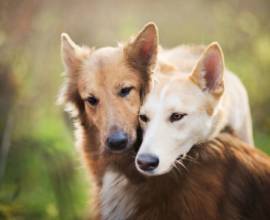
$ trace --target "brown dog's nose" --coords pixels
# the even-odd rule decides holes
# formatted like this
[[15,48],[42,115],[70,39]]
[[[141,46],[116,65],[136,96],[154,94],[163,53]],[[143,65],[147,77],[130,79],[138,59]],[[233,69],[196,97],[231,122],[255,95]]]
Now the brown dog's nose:
[[107,146],[108,146],[110,150],[115,151],[119,151],[123,150],[127,147],[128,141],[128,135],[125,133],[121,131],[117,131],[115,132],[107,138]]
[[149,154],[140,154],[142,155],[138,155],[137,162],[138,167],[142,170],[145,171],[152,171],[157,168],[157,167],[159,163],[159,158],[153,155]]

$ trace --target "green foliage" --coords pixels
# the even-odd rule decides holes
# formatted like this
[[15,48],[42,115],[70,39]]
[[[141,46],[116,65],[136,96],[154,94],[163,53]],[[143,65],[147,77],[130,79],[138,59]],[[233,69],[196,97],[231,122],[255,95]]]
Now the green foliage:
[[[0,207],[0,219],[80,219],[84,217],[87,209],[89,185],[85,179],[84,169],[80,168],[79,158],[73,145],[73,138],[70,123],[62,113],[61,107],[56,105],[57,94],[63,80],[61,73],[63,69],[60,57],[60,32],[68,32],[77,43],[91,46],[98,46],[116,45],[116,42],[125,40],[141,28],[148,21],[156,22],[160,30],[160,41],[163,46],[169,47],[184,43],[207,44],[213,41],[218,41],[224,49],[226,65],[240,77],[248,89],[252,110],[254,125],[256,145],[270,155],[270,94],[269,90],[270,80],[270,38],[269,9],[270,5],[268,0],[242,0],[238,1],[230,0],[215,1],[211,0],[170,1],[123,1],[106,1],[88,0],[76,1],[70,0],[48,1],[22,0],[20,1],[0,1],[0,51],[1,55],[0,76]],[[8,149],[4,155],[3,146]],[[12,119],[9,127],[9,119]]]

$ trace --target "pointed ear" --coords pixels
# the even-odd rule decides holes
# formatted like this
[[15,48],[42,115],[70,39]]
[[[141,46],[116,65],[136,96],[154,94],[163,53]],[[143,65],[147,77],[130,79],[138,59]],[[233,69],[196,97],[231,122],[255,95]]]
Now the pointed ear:
[[74,43],[67,33],[62,33],[61,36],[61,47],[62,59],[66,69],[69,74],[76,73],[81,63],[83,58],[90,52],[85,48],[83,48]]
[[213,94],[218,95],[223,93],[224,87],[223,82],[224,66],[224,62],[223,53],[221,48],[217,42],[213,42],[207,47],[201,56],[199,60],[192,71],[191,80],[195,83],[204,91],[208,91]]
[[134,68],[145,74],[150,74],[151,70],[156,62],[157,57],[158,43],[158,30],[155,24],[153,23],[149,23],[144,26],[144,28],[139,33],[134,40],[133,40],[128,44],[125,46],[124,51],[129,65],[130,65]]

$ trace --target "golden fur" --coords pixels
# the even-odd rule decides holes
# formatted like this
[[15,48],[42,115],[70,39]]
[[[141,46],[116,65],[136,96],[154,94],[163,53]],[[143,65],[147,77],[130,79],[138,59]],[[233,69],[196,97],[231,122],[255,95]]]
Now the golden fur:
[[[99,207],[99,203],[100,196],[99,192],[102,185],[102,179],[104,174],[107,169],[114,168],[124,163],[129,156],[134,154],[134,150],[132,147],[140,140],[137,133],[138,125],[138,113],[142,100],[143,94],[147,91],[149,78],[156,60],[157,48],[157,42],[158,42],[155,25],[150,23],[133,39],[129,41],[126,45],[120,45],[117,47],[108,47],[92,50],[86,47],[81,47],[74,43],[67,34],[62,34],[62,55],[65,68],[66,81],[60,95],[60,101],[64,104],[75,120],[77,145],[91,174],[97,187],[96,205]],[[115,129],[120,129],[128,134],[129,145],[125,152],[119,153],[114,153],[109,150],[106,145],[106,139]],[[128,87],[132,88],[128,96],[122,98],[119,94],[122,88]],[[94,97],[100,101],[96,106],[89,104],[88,97]],[[100,212],[98,208],[97,216]]]

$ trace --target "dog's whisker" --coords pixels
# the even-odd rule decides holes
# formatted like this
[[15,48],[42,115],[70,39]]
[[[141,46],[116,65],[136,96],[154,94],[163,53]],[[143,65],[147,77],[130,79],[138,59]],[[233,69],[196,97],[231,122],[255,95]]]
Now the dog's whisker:
[[184,155],[186,156],[182,159],[187,160],[194,163],[199,164],[199,162],[194,158],[188,155]]
[[175,166],[177,171],[179,174],[180,176],[181,174],[181,170],[182,170],[184,169],[180,169],[179,168],[180,165],[180,168],[184,168],[185,171],[187,172],[187,169],[185,165],[178,159],[176,161],[175,159],[174,166]]
[[174,161],[177,162],[175,163],[180,165],[180,167],[183,167],[187,172],[187,169],[185,165],[183,164],[185,163],[183,163],[179,160]]
[[178,168],[176,163],[173,163],[173,168],[175,169],[172,169],[176,172],[173,172],[177,175],[181,176],[181,173],[179,169]]

